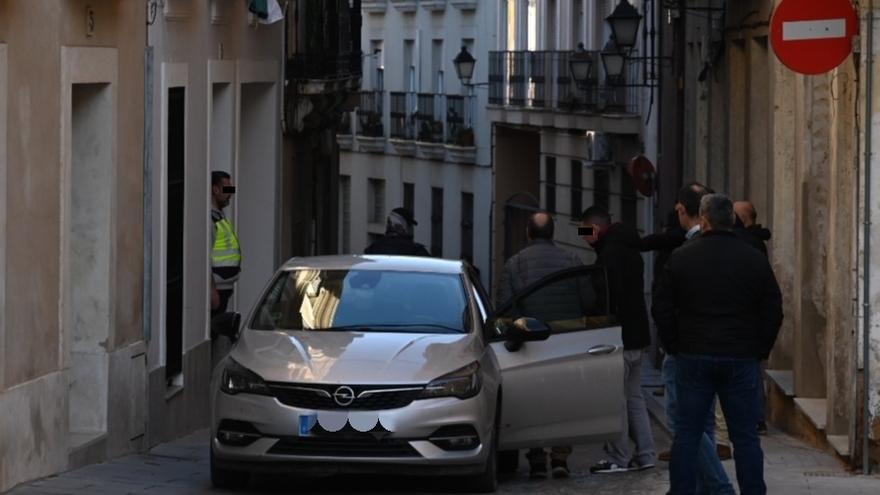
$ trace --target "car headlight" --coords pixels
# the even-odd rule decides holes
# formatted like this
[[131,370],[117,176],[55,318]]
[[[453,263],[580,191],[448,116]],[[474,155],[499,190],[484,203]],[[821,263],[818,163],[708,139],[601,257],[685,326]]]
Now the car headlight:
[[474,362],[469,365],[459,369],[441,377],[431,381],[421,393],[418,398],[421,399],[443,397],[456,397],[462,399],[466,399],[474,396],[479,393],[481,386],[481,379],[480,366],[478,362]]
[[220,389],[228,394],[247,393],[265,395],[272,395],[266,383],[255,373],[249,370],[230,358],[223,372]]

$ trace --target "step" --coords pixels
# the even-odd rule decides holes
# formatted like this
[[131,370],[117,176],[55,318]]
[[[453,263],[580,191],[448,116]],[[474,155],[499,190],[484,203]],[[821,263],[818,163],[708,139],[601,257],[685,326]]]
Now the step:
[[795,398],[794,402],[799,409],[807,416],[817,429],[824,431],[827,425],[827,400],[823,398]]
[[767,369],[766,372],[767,376],[789,397],[794,397],[794,374],[792,370],[773,370]]
[[828,435],[827,440],[839,455],[846,457],[850,456],[850,440],[848,435]]

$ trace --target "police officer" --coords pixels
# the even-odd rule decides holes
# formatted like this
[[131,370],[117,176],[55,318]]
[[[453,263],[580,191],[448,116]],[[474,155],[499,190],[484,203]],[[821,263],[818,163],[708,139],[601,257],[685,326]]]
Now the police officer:
[[235,188],[232,184],[230,175],[222,171],[212,171],[212,207],[211,211],[212,229],[212,249],[211,254],[212,280],[211,317],[226,312],[228,302],[233,293],[234,285],[239,276],[241,261],[241,251],[238,238],[230,221],[225,217],[223,210],[230,202],[232,196],[235,192]]

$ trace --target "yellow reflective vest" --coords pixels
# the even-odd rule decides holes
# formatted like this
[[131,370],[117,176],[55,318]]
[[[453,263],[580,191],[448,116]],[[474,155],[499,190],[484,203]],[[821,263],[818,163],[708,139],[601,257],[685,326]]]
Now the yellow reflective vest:
[[214,210],[212,214],[214,233],[214,241],[211,254],[212,270],[214,280],[217,290],[232,289],[239,276],[241,261],[241,248],[236,234],[230,221],[218,211]]

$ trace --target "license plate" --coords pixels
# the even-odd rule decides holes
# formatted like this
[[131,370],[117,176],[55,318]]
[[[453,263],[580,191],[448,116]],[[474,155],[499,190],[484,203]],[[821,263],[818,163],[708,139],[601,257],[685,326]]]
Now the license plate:
[[317,414],[311,414],[307,415],[299,415],[299,436],[304,437],[311,436],[311,431],[317,422]]

